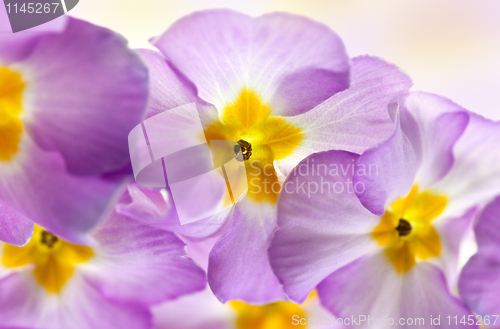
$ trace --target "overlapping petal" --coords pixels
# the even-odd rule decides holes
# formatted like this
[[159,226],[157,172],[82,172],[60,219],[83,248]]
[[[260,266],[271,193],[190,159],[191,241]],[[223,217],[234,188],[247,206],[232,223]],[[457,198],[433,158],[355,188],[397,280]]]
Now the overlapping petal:
[[351,84],[349,88],[331,97],[310,111],[287,119],[294,126],[299,127],[305,135],[304,142],[287,158],[277,161],[276,165],[286,174],[303,159],[312,153],[334,149],[360,153],[382,141],[390,135],[393,125],[387,113],[387,106],[395,96],[408,91],[412,84],[411,79],[397,67],[378,58],[367,56],[361,56],[353,59]]
[[[374,252],[356,261],[334,273],[322,282],[318,287],[318,292],[324,306],[339,317],[364,316],[365,321],[357,324],[355,328],[391,327],[390,318],[394,321],[391,325],[396,325],[400,328],[429,327],[434,326],[440,328],[478,328],[473,325],[463,325],[459,321],[455,322],[455,315],[459,320],[472,314],[449,291],[444,277],[439,269],[429,264],[422,263],[405,276],[398,275],[386,261],[384,255],[379,252]],[[431,314],[433,319],[440,318],[440,326],[435,322],[431,324]],[[368,314],[373,321],[368,322]]]
[[287,115],[297,114],[309,110],[335,93],[349,86],[349,60],[341,39],[327,27],[303,17],[280,13],[269,14],[256,18],[252,18],[243,14],[227,10],[212,10],[210,11],[198,12],[180,20],[161,36],[153,40],[153,44],[163,52],[170,62],[195,84],[202,99],[216,106],[219,112],[238,97],[242,89],[247,88],[254,90],[260,94],[265,102],[271,104],[276,114]]
[[206,280],[204,271],[195,265],[192,260],[185,257],[185,244],[173,233],[153,228],[117,214],[113,214],[99,229],[93,236],[99,246],[95,250],[96,256],[87,264],[82,269],[86,279],[105,297],[118,302],[138,303],[144,305],[150,305],[201,290],[205,287]]
[[434,191],[449,195],[450,203],[446,213],[452,216],[459,216],[468,209],[476,205],[480,205],[486,203],[491,200],[500,193],[500,151],[498,151],[498,140],[500,140],[500,122],[496,122],[485,118],[470,112],[470,121],[465,131],[454,147],[453,152],[455,159],[454,165],[446,177],[432,187]]
[[70,18],[63,33],[41,35],[36,47],[29,56],[16,64],[26,78],[24,120],[28,130],[38,145],[46,150],[56,151],[63,155],[69,172],[79,175],[95,175],[118,169],[127,164],[129,160],[127,136],[130,131],[142,118],[147,103],[147,73],[137,54],[127,49],[127,41],[120,36],[109,30],[97,27],[86,22]]
[[400,107],[408,110],[416,120],[422,141],[422,164],[419,169],[416,180],[419,182],[419,186],[424,189],[436,183],[446,175],[450,170],[454,163],[453,146],[462,135],[467,127],[469,120],[469,113],[463,108],[450,100],[440,96],[432,94],[420,92],[413,92],[400,95],[393,101]]
[[[362,154],[358,162],[358,167],[371,168],[376,168],[375,175],[355,175],[354,180],[355,184],[361,184],[367,189],[362,193],[358,193],[359,200],[365,207],[373,213],[380,216],[384,214],[390,203],[409,194],[414,184],[416,174],[422,159],[421,139],[416,121],[408,111],[391,107],[391,115],[394,119],[394,129],[392,135],[386,140],[379,145],[369,150]],[[414,133],[409,136],[405,132],[408,131]]]
[[[482,213],[475,229],[479,252],[471,258],[463,270],[460,277],[459,288],[460,294],[467,306],[482,317],[498,315],[500,311],[500,300],[499,296],[500,288],[500,257],[498,252],[500,237],[500,198],[496,198],[493,202],[486,207]],[[493,317],[491,319],[490,326],[495,328],[500,326],[500,322]]]
[[118,197],[119,189],[122,184],[122,178],[91,176],[74,176],[67,172],[65,162],[61,155],[55,152],[48,152],[40,149],[26,133],[20,144],[21,153],[14,164],[6,164],[0,163],[0,199],[25,218],[38,223],[46,228],[68,240],[79,243],[89,243],[87,233],[101,221],[111,208],[110,202]]
[[236,299],[252,303],[268,303],[285,298],[282,290],[269,265],[267,251],[271,237],[276,228],[276,208],[272,205],[257,205],[246,197],[236,205],[232,219],[232,224],[216,243],[209,256],[208,279],[210,286],[219,300],[223,302]]
[[366,253],[377,248],[377,243],[371,238],[371,233],[379,221],[378,217],[372,214],[361,205],[354,192],[353,180],[353,171],[359,156],[345,151],[329,151],[312,155],[302,162],[289,176],[284,184],[284,188],[278,204],[278,225],[280,229],[274,235],[269,252],[269,256],[272,268],[282,284],[288,297],[297,302],[303,302],[313,289],[331,273],[355,260]]

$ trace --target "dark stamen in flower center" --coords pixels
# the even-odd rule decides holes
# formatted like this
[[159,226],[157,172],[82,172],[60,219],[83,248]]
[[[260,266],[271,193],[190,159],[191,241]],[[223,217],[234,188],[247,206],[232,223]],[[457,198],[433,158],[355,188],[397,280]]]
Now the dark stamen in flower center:
[[44,230],[41,234],[41,243],[46,245],[50,248],[52,248],[57,241],[59,240],[58,237],[49,232]]
[[240,161],[247,160],[251,157],[252,153],[252,145],[248,142],[240,139],[234,147],[234,152],[236,156],[240,151],[241,151],[243,158],[243,159],[237,157],[237,160]]
[[404,219],[400,219],[399,224],[396,228],[399,234],[399,236],[405,236],[409,235],[412,231],[412,227],[410,223],[406,220]]

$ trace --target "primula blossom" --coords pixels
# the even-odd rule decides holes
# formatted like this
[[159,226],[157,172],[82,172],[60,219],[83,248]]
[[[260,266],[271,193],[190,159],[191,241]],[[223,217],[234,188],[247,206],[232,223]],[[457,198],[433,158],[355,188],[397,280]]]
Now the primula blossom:
[[[181,136],[199,144],[213,140],[228,140],[242,150],[247,173],[248,189],[246,195],[237,201],[229,216],[210,218],[182,226],[168,204],[168,191],[161,192],[130,186],[132,203],[120,207],[119,211],[138,218],[146,216],[148,222],[188,235],[199,236],[215,234],[230,226],[215,245],[210,256],[208,278],[212,290],[221,301],[239,299],[248,302],[269,303],[283,298],[281,287],[270,269],[267,257],[267,250],[270,238],[276,228],[276,204],[283,178],[302,159],[314,152],[333,149],[361,152],[390,135],[392,124],[386,110],[387,105],[394,96],[409,89],[411,80],[396,67],[376,58],[365,56],[349,60],[340,38],[327,27],[302,17],[285,14],[270,14],[255,18],[231,11],[219,10],[196,13],[180,20],[162,35],[154,39],[153,44],[162,52],[141,51],[151,73],[151,95],[148,117],[184,104],[196,102],[205,135],[180,129],[182,125],[174,120],[164,127],[162,143],[178,143]],[[206,201],[204,195],[196,195],[195,188],[191,205]],[[222,198],[217,202],[228,202]]]
[[460,295],[467,306],[477,314],[476,320],[479,321],[492,328],[500,328],[500,257],[499,253],[500,243],[500,198],[496,198],[492,203],[488,205],[482,213],[476,226],[475,231],[479,249],[478,253],[471,258],[463,270],[460,277],[459,286]]
[[58,235],[77,243],[87,242],[85,234],[102,218],[122,182],[119,174],[110,174],[118,171],[129,163],[127,144],[128,131],[139,123],[146,107],[147,95],[147,71],[137,55],[127,48],[125,40],[111,31],[69,17],[58,26],[43,32],[10,35],[5,33],[0,36],[0,240],[12,244],[25,245],[33,233],[34,221]]
[[33,237],[25,247],[19,247],[6,244],[1,245],[0,266],[0,323],[8,325],[44,329],[94,329],[99,328],[120,329],[124,328],[151,329],[152,319],[149,308],[153,305],[201,290],[206,286],[205,274],[193,261],[185,256],[185,243],[172,233],[147,226],[118,214],[114,213],[90,235],[96,243],[91,247],[72,244],[36,225]]
[[[422,93],[412,93],[399,95],[388,107],[394,123],[394,131],[389,138],[361,155],[340,151],[329,151],[312,155],[306,160],[316,168],[315,174],[301,175],[297,169],[286,180],[303,183],[306,188],[318,188],[316,194],[308,198],[307,191],[292,191],[281,195],[278,207],[278,224],[280,228],[274,236],[269,251],[271,265],[289,297],[301,303],[316,286],[323,305],[337,316],[363,315],[378,319],[391,319],[401,327],[410,329],[417,319],[424,319],[426,328],[431,325],[431,317],[440,317],[440,328],[471,327],[460,323],[460,319],[472,314],[452,293],[457,284],[459,247],[464,236],[468,231],[479,206],[500,192],[500,153],[496,146],[500,136],[500,123],[493,122],[465,110],[450,101],[434,95]],[[357,323],[357,327],[376,327],[374,322]],[[332,164],[344,170],[330,170]]]

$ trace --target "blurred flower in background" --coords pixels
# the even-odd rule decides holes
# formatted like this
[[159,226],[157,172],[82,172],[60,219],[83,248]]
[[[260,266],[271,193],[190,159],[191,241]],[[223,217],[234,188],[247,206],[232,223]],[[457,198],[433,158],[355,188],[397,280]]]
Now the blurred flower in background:
[[19,247],[5,244],[1,245],[0,264],[0,323],[35,328],[66,329],[126,328],[147,329],[151,327],[152,320],[149,307],[180,296],[202,290],[206,285],[205,273],[190,259],[185,257],[185,243],[172,233],[145,225],[113,212],[91,235],[95,242],[92,247],[75,245],[66,241],[44,229],[37,226],[33,237],[27,246]]
[[77,243],[90,242],[85,234],[98,223],[109,209],[110,203],[117,195],[125,177],[117,173],[129,163],[127,134],[140,120],[143,115],[147,99],[147,71],[137,55],[127,48],[126,41],[114,32],[70,17],[62,29],[16,35],[0,34],[0,209],[1,241],[23,246],[29,239],[35,222],[64,238]]

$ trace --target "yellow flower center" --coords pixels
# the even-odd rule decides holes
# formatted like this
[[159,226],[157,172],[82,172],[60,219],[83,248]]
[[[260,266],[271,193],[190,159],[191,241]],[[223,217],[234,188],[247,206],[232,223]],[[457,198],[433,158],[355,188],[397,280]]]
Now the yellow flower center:
[[229,105],[224,109],[221,121],[215,122],[207,127],[205,131],[206,140],[224,140],[233,141],[238,144],[242,151],[244,158],[248,184],[248,191],[247,196],[255,201],[275,203],[281,187],[274,166],[274,161],[282,159],[289,155],[302,143],[304,136],[300,128],[294,126],[281,117],[271,116],[272,111],[268,105],[264,104],[258,94],[250,90],[244,89],[234,103]]
[[236,328],[241,329],[281,329],[306,328],[306,325],[293,325],[292,319],[296,314],[300,320],[307,317],[299,305],[294,304],[290,302],[278,302],[262,306],[249,305],[243,302],[238,301],[234,301],[229,304],[237,311],[238,315],[236,322]]
[[6,161],[11,160],[16,153],[17,153],[23,127],[21,119],[19,117],[22,111],[22,96],[25,85],[20,74],[7,68],[0,67],[0,161]]
[[94,254],[92,249],[88,247],[75,245],[64,241],[47,231],[35,225],[34,235],[30,242],[24,247],[18,247],[6,244],[3,246],[3,253],[2,262],[5,267],[12,268],[20,267],[28,265],[34,265],[33,274],[40,285],[49,293],[59,293],[72,275],[75,269],[75,264],[83,263],[90,259]]
[[447,197],[432,194],[426,191],[419,193],[418,186],[414,187],[408,196],[397,201],[389,208],[381,218],[380,224],[376,227],[372,233],[373,238],[377,241],[380,246],[386,246],[385,254],[390,262],[394,267],[397,273],[405,274],[411,270],[416,263],[416,259],[423,260],[439,256],[441,252],[441,247],[440,238],[437,232],[432,225],[431,222],[441,214],[446,207],[447,203]]

